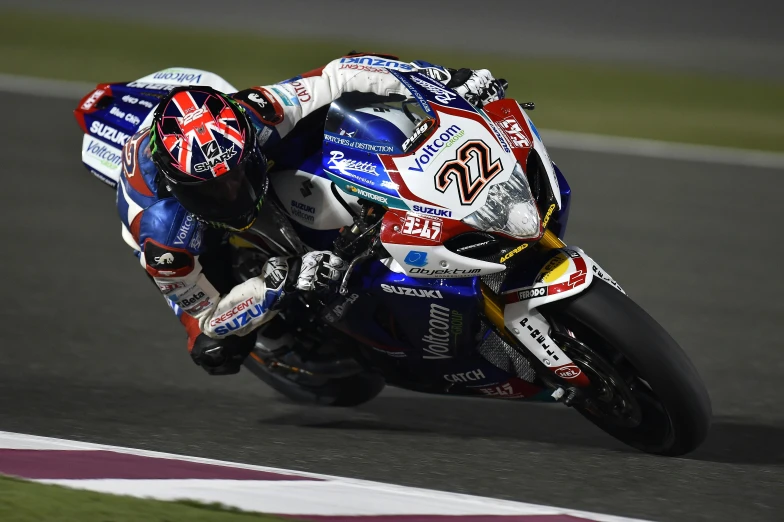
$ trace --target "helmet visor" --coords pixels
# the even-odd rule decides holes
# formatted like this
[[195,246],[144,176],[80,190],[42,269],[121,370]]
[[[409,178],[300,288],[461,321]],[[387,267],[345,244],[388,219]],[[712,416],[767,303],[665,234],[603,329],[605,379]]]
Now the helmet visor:
[[248,216],[252,219],[256,207],[266,191],[266,163],[260,153],[256,150],[237,166],[224,174],[208,180],[196,182],[189,181],[185,182],[168,179],[173,194],[184,208],[203,220],[224,223],[232,226],[234,222]]

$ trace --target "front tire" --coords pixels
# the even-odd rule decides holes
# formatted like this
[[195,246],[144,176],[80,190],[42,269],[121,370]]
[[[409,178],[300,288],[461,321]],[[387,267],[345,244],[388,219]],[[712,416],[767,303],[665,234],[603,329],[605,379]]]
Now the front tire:
[[706,388],[689,358],[667,332],[640,307],[625,295],[595,277],[591,287],[577,296],[543,306],[539,309],[549,320],[553,329],[552,336],[593,382],[586,402],[575,404],[578,411],[603,430],[624,443],[646,452],[670,456],[684,455],[696,449],[706,438],[711,422],[711,403]]

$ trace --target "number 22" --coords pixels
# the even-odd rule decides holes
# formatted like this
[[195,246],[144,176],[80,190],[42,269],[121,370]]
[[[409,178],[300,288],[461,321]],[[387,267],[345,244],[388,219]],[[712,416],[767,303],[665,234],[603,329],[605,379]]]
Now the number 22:
[[[438,191],[445,192],[450,185],[453,179],[457,181],[461,205],[470,205],[482,191],[486,184],[503,170],[500,159],[491,162],[491,150],[484,142],[477,140],[471,140],[460,146],[455,159],[445,163],[436,175],[435,180],[435,186]],[[471,180],[471,169],[468,162],[475,157],[478,164],[479,172],[475,179]]]

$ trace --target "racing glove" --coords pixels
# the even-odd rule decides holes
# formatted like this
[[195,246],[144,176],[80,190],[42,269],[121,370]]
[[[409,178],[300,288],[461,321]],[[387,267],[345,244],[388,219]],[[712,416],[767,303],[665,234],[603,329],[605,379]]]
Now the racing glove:
[[475,107],[480,108],[488,103],[505,98],[505,92],[506,80],[496,80],[487,69],[474,70],[463,68],[458,70],[449,69],[451,77],[445,86],[455,89],[458,94]]
[[302,258],[299,273],[294,286],[296,290],[305,291],[313,291],[319,293],[328,292],[333,289],[342,278],[347,268],[347,263],[333,253],[328,251],[313,251],[305,254]]

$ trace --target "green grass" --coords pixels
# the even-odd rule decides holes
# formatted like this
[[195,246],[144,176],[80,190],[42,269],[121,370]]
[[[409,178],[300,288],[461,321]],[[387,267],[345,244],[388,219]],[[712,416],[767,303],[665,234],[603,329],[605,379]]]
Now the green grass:
[[161,27],[106,20],[95,20],[0,10],[0,72],[95,82],[131,80],[170,66],[193,67],[216,72],[238,87],[276,82],[321,65],[351,49],[393,53],[407,60],[420,58],[454,67],[483,67],[510,81],[510,95],[522,101],[535,101],[538,107],[533,115],[538,127],[765,150],[784,151],[784,84],[778,82],[603,65],[523,59],[507,55],[486,55],[430,51],[403,46],[380,48],[365,42],[288,40],[231,32],[206,33],[186,28]]
[[6,477],[0,477],[0,519],[4,522],[176,522],[180,521],[197,522],[284,522],[282,518],[233,510],[214,504],[204,504],[188,501],[167,502],[98,493],[30,482]]

